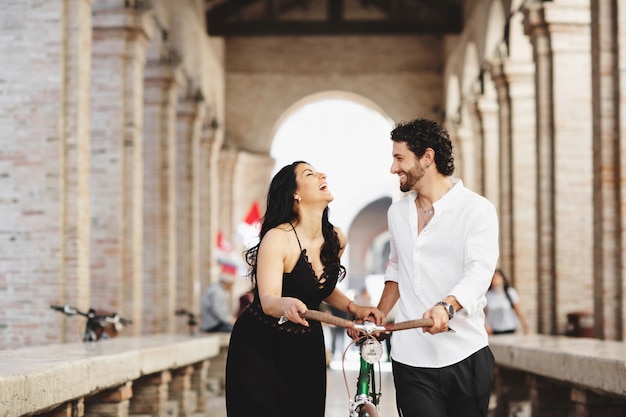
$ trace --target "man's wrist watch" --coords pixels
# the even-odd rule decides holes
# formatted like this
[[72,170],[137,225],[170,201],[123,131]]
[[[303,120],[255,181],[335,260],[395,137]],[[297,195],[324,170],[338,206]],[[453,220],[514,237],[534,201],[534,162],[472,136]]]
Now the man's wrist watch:
[[454,307],[450,304],[444,301],[440,301],[436,303],[435,306],[443,306],[445,309],[448,315],[448,319],[450,320],[454,317],[455,313]]

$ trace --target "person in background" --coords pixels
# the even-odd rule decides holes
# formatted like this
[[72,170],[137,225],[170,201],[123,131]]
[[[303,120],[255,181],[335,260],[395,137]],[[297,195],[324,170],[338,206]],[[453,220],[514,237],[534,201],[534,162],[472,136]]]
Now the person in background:
[[234,275],[221,273],[218,281],[210,285],[203,294],[201,301],[201,321],[200,325],[203,332],[231,332],[233,327],[234,319],[233,315],[229,306],[229,295],[234,283]]
[[520,325],[526,334],[530,333],[530,328],[520,302],[520,298],[515,288],[511,287],[504,273],[498,268],[493,275],[491,284],[486,294],[487,304],[485,309],[486,315],[485,325],[488,334],[492,335],[513,333],[516,332]]
[[488,344],[488,336],[484,326],[485,296],[499,257],[497,214],[494,205],[486,199],[466,188],[460,179],[451,178],[454,168],[451,139],[443,127],[432,120],[418,119],[396,125],[390,134],[393,142],[391,173],[398,175],[401,191],[409,193],[407,197],[393,203],[388,210],[390,249],[389,263],[385,275],[385,286],[378,308],[387,315],[398,301],[397,322],[419,318],[433,318],[433,327],[395,332],[391,343],[393,372],[398,412],[400,416],[447,417],[487,417],[493,378],[494,359]]
[[305,417],[323,417],[325,413],[326,393],[326,351],[321,322],[304,320],[301,315],[309,309],[318,309],[322,301],[343,311],[382,324],[385,320],[383,314],[374,307],[357,305],[335,286],[345,275],[345,269],[339,261],[347,242],[346,235],[329,221],[329,204],[333,199],[324,174],[301,160],[281,168],[271,181],[267,197],[266,211],[262,219],[259,243],[246,252],[246,260],[249,264],[254,298],[235,323],[230,340],[226,366],[226,405],[228,417],[247,417],[251,416],[276,417],[296,416]]

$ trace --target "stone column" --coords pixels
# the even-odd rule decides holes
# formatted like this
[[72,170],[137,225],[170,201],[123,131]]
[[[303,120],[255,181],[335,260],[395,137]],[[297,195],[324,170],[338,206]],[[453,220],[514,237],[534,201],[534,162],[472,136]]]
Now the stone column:
[[[620,2],[615,2],[608,0],[595,0],[591,2],[592,20],[593,96],[593,133],[594,162],[593,173],[595,181],[594,192],[594,257],[595,261],[594,276],[594,335],[600,339],[623,340],[624,334],[621,325],[623,314],[620,308],[620,300],[623,300],[620,242],[621,229],[620,210],[620,183],[620,137],[619,133],[620,100],[618,54],[619,32],[615,20]],[[622,10],[626,8],[622,2]],[[624,21],[622,31],[626,26]],[[621,36],[626,40],[626,35]]]
[[[220,208],[218,212],[218,224],[219,230],[227,240],[231,240],[236,226],[232,214],[236,200],[235,201],[233,186],[234,174],[237,158],[237,149],[228,147],[220,150],[216,160],[218,160],[217,169],[220,174],[217,178],[219,182],[215,193],[219,196]],[[243,202],[239,202],[236,204],[243,204]]]
[[488,73],[484,73],[482,81],[483,86],[477,100],[479,116],[481,119],[483,143],[482,151],[483,171],[483,182],[484,186],[483,195],[493,203],[499,216],[501,215],[500,200],[500,161],[501,155],[500,151],[499,122],[499,111],[496,93],[494,86]]
[[199,177],[199,199],[198,204],[200,231],[197,237],[199,246],[197,251],[199,255],[198,264],[198,274],[200,282],[201,291],[216,279],[218,273],[216,244],[217,240],[219,203],[218,180],[220,173],[218,166],[219,150],[222,144],[218,137],[219,125],[212,112],[208,112],[202,127],[200,144]]
[[468,125],[469,114],[465,109],[465,116],[460,118],[462,123],[454,123],[453,128],[457,140],[457,144],[453,144],[454,147],[453,152],[455,156],[455,167],[457,164],[457,159],[460,159],[455,175],[461,177],[466,187],[479,193],[482,188],[481,181],[482,175],[476,167],[478,160],[475,150],[479,139],[474,138],[472,130]]
[[191,284],[190,298],[188,305],[195,312],[200,312],[200,305],[201,291],[209,276],[209,272],[204,267],[204,258],[211,256],[208,252],[207,238],[209,222],[208,192],[210,188],[209,177],[209,166],[210,144],[213,136],[207,133],[207,127],[211,131],[210,124],[211,112],[206,106],[206,102],[197,100],[197,110],[193,133],[191,139],[191,150],[190,154],[191,160],[191,234],[190,272]]
[[92,85],[92,111],[100,115],[92,122],[92,197],[96,199],[92,205],[92,269],[93,287],[103,307],[118,311],[121,315],[132,318],[135,324],[129,328],[136,334],[140,334],[142,309],[142,272],[143,160],[142,138],[143,120],[143,71],[147,44],[152,32],[152,19],[148,12],[125,8],[107,8],[103,4],[94,9]]
[[194,184],[197,179],[194,176],[194,168],[198,162],[193,150],[199,140],[204,108],[203,99],[199,97],[179,101],[177,110],[176,131],[177,150],[176,155],[177,160],[176,169],[176,188],[174,196],[177,205],[176,228],[177,253],[176,278],[177,308],[187,308],[196,313],[199,311],[200,290],[199,279],[192,268],[194,235]]
[[[616,15],[619,29],[618,47],[617,45],[619,58],[618,65],[620,77],[619,88],[619,97],[620,109],[619,118],[620,122],[619,127],[619,147],[618,152],[620,163],[620,168],[618,172],[619,190],[626,190],[626,139],[626,111],[622,110],[626,108],[626,81],[622,75],[626,73],[626,30],[622,30],[626,27],[626,8],[622,3],[618,3],[618,8]],[[626,192],[619,192],[620,212],[620,239],[619,241],[621,250],[619,254],[621,270],[620,277],[626,277],[626,220]],[[626,318],[626,286],[622,278],[621,293],[620,297],[621,303],[621,311],[618,311],[618,317]],[[626,340],[626,320],[622,319],[617,322],[616,328],[621,335],[621,340]]]
[[[618,170],[617,182],[620,190],[626,190],[626,139],[626,111],[622,111],[626,108],[626,78],[622,75],[626,73],[626,30],[620,30],[619,35],[617,49],[619,58],[618,65],[620,77],[619,86],[619,108],[622,109],[619,113],[619,135],[620,139],[618,152],[620,163]],[[619,246],[622,251],[617,255],[621,259],[620,264],[621,271],[618,275],[622,277],[626,277],[626,220],[626,193],[619,192],[620,204],[619,218],[621,219],[619,227],[621,231],[619,239]],[[616,329],[621,336],[621,340],[626,340],[626,307],[626,279],[621,278],[621,289],[616,290],[621,293],[620,298],[622,306],[622,312],[618,313]],[[619,27],[626,28],[626,8],[623,3],[618,3],[618,8],[616,15]]]
[[[517,14],[511,18],[508,51],[504,52],[501,60],[492,64],[492,73],[500,94],[501,109],[508,107],[506,112],[501,112],[502,126],[507,126],[501,128],[503,161],[502,176],[502,215],[500,219],[502,248],[501,265],[522,296],[522,304],[530,325],[534,327],[537,315],[537,223],[536,184],[537,156],[535,134],[535,105],[534,66],[526,37],[520,40],[522,28],[521,14]],[[508,163],[504,165],[504,157],[508,158]]]
[[511,249],[513,257],[511,275],[515,286],[523,297],[522,304],[531,327],[536,328],[538,310],[537,291],[538,252],[537,247],[538,238],[537,223],[537,162],[535,68],[533,61],[532,49],[529,40],[523,33],[523,13],[518,13],[511,17],[509,36],[509,56],[504,63],[503,71],[506,75],[510,99],[511,115],[511,194],[512,226]]
[[500,267],[510,276],[513,264],[513,218],[512,191],[512,152],[511,113],[511,99],[509,90],[508,79],[504,71],[504,64],[502,60],[496,60],[491,63],[491,77],[494,83],[497,94],[497,104],[499,111],[498,115],[500,152],[499,153],[499,190],[500,199],[499,204],[500,244]]
[[274,167],[274,159],[268,155],[255,154],[241,150],[238,152],[234,172],[234,177],[238,181],[234,183],[233,196],[232,220],[235,227],[244,219],[248,212],[254,201],[258,200],[261,212],[263,212],[268,186],[271,179],[271,174]]
[[[483,132],[482,118],[477,96],[469,96],[464,103],[462,111],[462,124],[459,133],[461,139],[466,138],[465,142],[471,142],[473,153],[473,160],[469,160],[465,155],[464,160],[466,164],[465,172],[474,171],[474,179],[475,188],[472,190],[478,193],[484,195],[486,190],[485,181],[485,167],[484,154],[485,140]],[[471,165],[467,165],[468,161]]]
[[168,210],[169,195],[168,180],[169,172],[172,168],[168,163],[169,148],[175,140],[175,120],[178,91],[182,82],[182,71],[175,62],[149,62],[145,69],[144,84],[144,197],[144,333],[172,332],[175,323],[173,317],[176,306],[174,302],[168,302],[175,294],[168,294],[168,265],[175,262],[168,247],[172,238],[168,233],[169,218],[171,214]]
[[[59,190],[61,211],[60,268],[59,274],[61,299],[74,304],[82,311],[89,310],[90,290],[90,232],[91,228],[90,209],[90,159],[90,103],[92,20],[93,0],[82,0],[67,3],[63,13],[62,27],[65,43],[62,56],[61,69],[64,81],[61,88],[59,129],[60,133],[60,173]],[[78,327],[84,325],[80,320],[64,320],[62,341],[75,341],[80,331]]]
[[538,192],[537,197],[538,208],[539,292],[540,331],[552,334],[564,332],[567,312],[574,310],[590,310],[593,304],[587,295],[591,292],[593,261],[592,159],[591,104],[589,2],[582,0],[560,0],[555,2],[528,4],[526,11],[526,26],[534,47],[537,81]]

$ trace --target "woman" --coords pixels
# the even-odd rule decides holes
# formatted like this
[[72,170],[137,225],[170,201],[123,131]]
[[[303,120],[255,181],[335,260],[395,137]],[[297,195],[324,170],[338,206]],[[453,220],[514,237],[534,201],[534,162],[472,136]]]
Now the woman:
[[530,329],[520,303],[520,298],[516,290],[510,286],[504,274],[501,270],[497,269],[494,273],[491,284],[486,294],[487,303],[486,306],[486,316],[485,327],[489,335],[514,333],[521,324],[525,333],[529,333]]
[[385,323],[383,314],[373,307],[357,305],[334,286],[345,276],[345,269],[340,263],[340,257],[346,244],[346,236],[330,223],[328,217],[328,205],[333,199],[326,182],[326,175],[315,171],[308,163],[298,161],[282,168],[271,181],[267,198],[267,207],[261,227],[259,244],[246,252],[255,297],[252,303],[237,320],[231,335],[226,368],[226,403],[228,417],[248,417],[254,415],[269,417],[301,416],[322,417],[325,411],[326,381],[326,366],[325,347],[321,324],[314,321],[308,322],[299,315],[310,309],[317,309],[322,301],[362,319],[368,318],[379,324]]

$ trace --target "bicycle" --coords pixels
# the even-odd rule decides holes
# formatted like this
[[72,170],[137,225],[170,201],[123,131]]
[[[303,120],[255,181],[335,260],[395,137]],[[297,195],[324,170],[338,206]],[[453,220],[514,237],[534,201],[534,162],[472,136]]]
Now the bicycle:
[[123,327],[132,324],[131,320],[120,317],[117,313],[101,314],[97,314],[96,310],[91,308],[86,312],[82,312],[75,307],[68,305],[59,306],[57,305],[50,305],[52,309],[60,312],[68,316],[74,316],[79,315],[87,318],[85,329],[83,335],[83,342],[90,342],[115,337],[121,331]]
[[383,352],[382,344],[379,339],[381,335],[388,335],[394,331],[433,326],[433,319],[419,319],[382,325],[367,321],[360,323],[335,316],[331,314],[309,309],[302,317],[334,325],[347,329],[354,329],[362,332],[362,337],[350,343],[346,351],[355,343],[359,346],[360,365],[355,396],[351,399],[344,366],[343,373],[349,400],[349,417],[379,417],[378,407],[382,393],[376,387],[376,376],[375,363],[379,364],[378,376],[381,380],[379,362]]
[[196,315],[192,312],[189,311],[185,309],[179,309],[175,311],[175,315],[178,316],[187,316],[188,320],[187,321],[189,332],[190,335],[194,335],[197,334],[197,327],[198,323],[196,319]]

